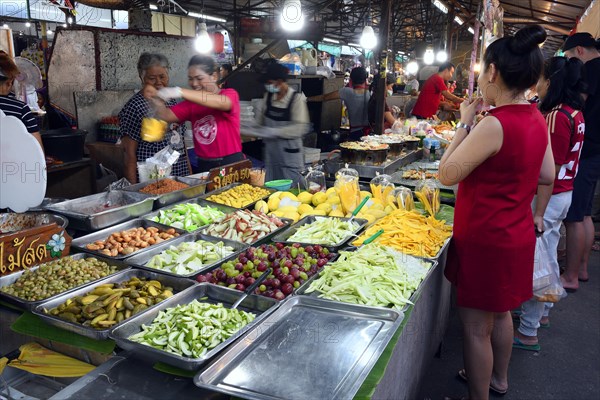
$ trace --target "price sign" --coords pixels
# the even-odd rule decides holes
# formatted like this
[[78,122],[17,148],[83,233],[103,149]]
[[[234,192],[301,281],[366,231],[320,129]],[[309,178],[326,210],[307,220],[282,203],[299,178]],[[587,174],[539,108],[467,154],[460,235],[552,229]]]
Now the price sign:
[[70,250],[71,238],[61,226],[60,228],[57,224],[53,223],[17,232],[0,237],[0,276],[4,276],[22,270],[27,269],[38,264],[50,261],[68,255]]
[[252,166],[252,162],[249,160],[245,160],[227,165],[212,169],[209,172],[208,179],[207,192],[209,192],[234,183],[240,182],[245,183],[249,183],[251,179],[250,173]]

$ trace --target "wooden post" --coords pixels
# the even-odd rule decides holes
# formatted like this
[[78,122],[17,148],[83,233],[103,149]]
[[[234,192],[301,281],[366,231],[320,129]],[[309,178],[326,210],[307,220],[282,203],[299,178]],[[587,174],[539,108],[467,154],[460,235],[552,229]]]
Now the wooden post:
[[386,91],[386,72],[388,61],[388,45],[390,30],[391,0],[384,0],[382,3],[380,27],[379,30],[379,44],[380,48],[379,61],[379,78],[376,93],[371,94],[375,96],[376,103],[375,126],[375,134],[384,134],[384,128],[385,97]]

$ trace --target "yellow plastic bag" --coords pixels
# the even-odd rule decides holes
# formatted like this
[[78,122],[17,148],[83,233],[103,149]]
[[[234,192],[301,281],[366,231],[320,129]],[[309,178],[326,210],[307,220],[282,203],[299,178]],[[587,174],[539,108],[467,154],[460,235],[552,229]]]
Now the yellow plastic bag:
[[[8,365],[34,374],[53,377],[80,377],[92,371],[95,366],[58,353],[48,349],[36,343],[30,343],[22,345],[19,349],[21,353],[18,358],[9,362]],[[2,364],[3,360],[0,360],[0,371],[3,369]]]
[[146,141],[151,142],[155,142],[163,140],[168,126],[167,122],[154,118],[145,117],[142,119],[141,132],[141,138]]

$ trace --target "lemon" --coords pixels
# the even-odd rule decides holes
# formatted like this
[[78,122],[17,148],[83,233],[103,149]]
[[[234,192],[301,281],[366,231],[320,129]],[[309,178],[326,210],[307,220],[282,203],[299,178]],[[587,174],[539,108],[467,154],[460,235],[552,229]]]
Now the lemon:
[[337,194],[337,192],[335,188],[334,187],[327,189],[327,191],[325,193],[327,197],[329,197],[335,194],[336,196]]
[[317,206],[316,205],[316,210],[321,210],[325,212],[325,214],[329,214],[332,210],[332,206],[328,203],[322,203]]
[[303,203],[304,204],[311,204],[312,199],[313,195],[311,193],[307,192],[302,192],[298,194],[297,199],[299,201]]
[[313,207],[308,204],[301,204],[296,211],[302,215],[307,213],[313,211]]
[[276,210],[284,213],[286,213],[285,214],[297,212],[297,207],[293,206],[281,206]]
[[344,215],[340,208],[337,208],[329,213],[329,216],[334,217],[344,217]]
[[269,200],[273,198],[275,198],[279,199],[281,195],[283,192],[278,191],[276,192],[275,192],[269,196]]
[[262,212],[267,213],[269,212],[269,208],[267,203],[263,200],[259,200],[255,205],[254,209]]
[[287,212],[283,214],[283,218],[285,218],[293,220],[295,222],[296,222],[300,219],[300,215],[298,212],[294,211],[292,212]]
[[320,192],[318,192],[314,194],[312,198],[312,203],[314,206],[318,206],[321,204],[326,202],[327,198],[327,197],[326,193]]
[[280,200],[278,197],[270,197],[267,204],[270,211],[274,211],[278,209],[279,208]]
[[298,198],[292,193],[288,192],[284,192],[280,195],[280,199],[282,199],[286,197],[289,198],[294,201],[298,201]]
[[360,196],[361,200],[368,196],[372,197],[371,193],[367,191],[360,191]]
[[327,212],[324,210],[315,209],[309,214],[306,215],[324,216],[327,216]]
[[336,195],[337,196],[331,196],[327,199],[326,203],[333,205],[339,205],[341,202],[340,198]]

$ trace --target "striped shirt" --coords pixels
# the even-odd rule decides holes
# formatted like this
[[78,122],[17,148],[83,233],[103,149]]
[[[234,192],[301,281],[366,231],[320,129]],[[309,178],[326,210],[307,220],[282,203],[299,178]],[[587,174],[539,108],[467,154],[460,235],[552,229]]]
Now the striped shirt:
[[0,109],[8,116],[13,116],[17,118],[22,121],[26,128],[29,133],[34,133],[39,131],[38,123],[36,117],[32,112],[28,105],[12,97],[6,96],[0,96]]
[[[173,166],[171,176],[186,176],[190,174],[187,158],[186,150],[184,144],[183,133],[185,129],[185,125],[176,126],[176,124],[172,124],[165,136],[164,140],[156,142],[150,142],[144,141],[141,137],[141,129],[142,119],[150,114],[150,105],[140,91],[130,99],[119,113],[120,131],[120,136],[127,136],[138,143],[137,152],[137,162],[144,162],[169,145],[181,154]],[[172,100],[166,103],[167,106],[176,104],[176,100]]]

